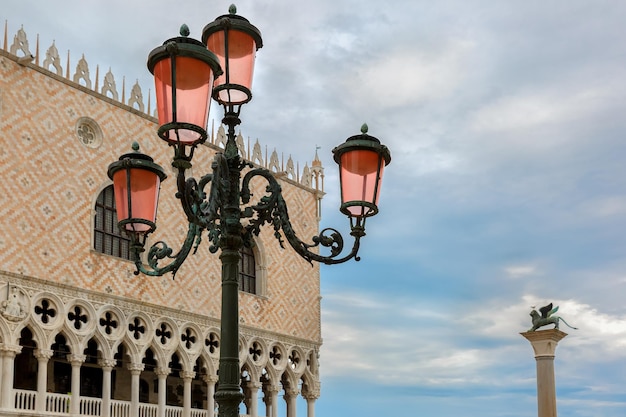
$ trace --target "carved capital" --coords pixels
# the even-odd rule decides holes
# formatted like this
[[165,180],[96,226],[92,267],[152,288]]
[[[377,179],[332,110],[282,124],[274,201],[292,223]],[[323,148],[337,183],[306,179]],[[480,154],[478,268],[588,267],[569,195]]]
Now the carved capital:
[[39,360],[37,361],[43,362],[47,362],[53,356],[54,352],[53,350],[47,349],[36,349],[34,353],[35,358]]
[[300,391],[298,388],[290,388],[285,390],[285,397],[290,398],[296,397],[299,395]]
[[280,391],[280,390],[279,386],[275,385],[270,385],[265,388],[265,391],[272,395],[272,396],[276,396]]
[[159,378],[166,377],[170,374],[171,371],[170,368],[165,368],[159,367],[154,370],[154,372]]
[[23,347],[19,345],[3,344],[0,348],[0,352],[3,356],[12,358],[16,358],[14,357],[21,352],[22,348]]
[[99,366],[106,370],[110,371],[111,369],[115,367],[117,361],[114,359],[102,359],[98,361]]
[[131,375],[140,375],[141,373],[144,369],[144,364],[140,363],[130,363],[129,365],[128,363],[127,369],[130,371]]
[[78,366],[82,365],[85,361],[86,359],[86,355],[74,354],[70,354],[66,356],[68,361],[72,366]]
[[556,348],[559,341],[564,338],[567,334],[557,329],[549,329],[551,330],[530,331],[520,334],[530,342],[535,353],[535,358],[546,357],[554,358]]
[[214,385],[218,380],[218,376],[216,375],[204,375],[202,379],[205,383]]
[[255,381],[247,381],[245,384],[248,389],[255,390],[255,391],[262,387],[262,383]]
[[191,380],[196,377],[196,372],[190,371],[183,371],[181,374],[182,379],[185,380]]
[[307,391],[302,393],[302,397],[308,401],[310,401],[317,400],[320,396],[320,390],[309,390]]

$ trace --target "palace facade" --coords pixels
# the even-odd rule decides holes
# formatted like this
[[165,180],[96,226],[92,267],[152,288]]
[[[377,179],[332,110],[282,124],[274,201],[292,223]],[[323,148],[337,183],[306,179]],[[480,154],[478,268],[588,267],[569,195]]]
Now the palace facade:
[[[10,40],[5,26],[4,46],[0,51],[0,299],[0,416],[32,416],[57,415],[119,417],[213,417],[220,342],[220,261],[204,243],[173,277],[134,276],[135,266],[129,259],[129,239],[118,230],[112,185],[107,176],[107,166],[129,150],[133,140],[171,175],[174,171],[168,165],[171,150],[156,137],[157,123],[137,83],[126,93],[124,84],[120,91],[110,70],[100,82],[97,68],[94,81],[84,57],[71,72],[69,54],[65,67],[54,43],[40,57],[38,40],[33,52],[22,28]],[[240,412],[252,416],[296,416],[296,409],[305,409],[313,417],[315,400],[320,396],[318,355],[321,344],[319,266],[304,261],[290,248],[282,250],[271,227],[256,238],[252,249],[242,250],[240,269],[240,357],[244,405]],[[258,141],[252,146],[239,134],[240,152],[245,159],[272,170],[281,183],[298,235],[305,239],[318,234],[319,205],[323,194],[323,170],[317,158],[299,172],[291,160],[281,162],[275,152],[264,156]],[[150,239],[150,244],[162,240],[175,248],[185,240],[187,223],[175,195],[175,181],[172,177],[162,183],[157,230]],[[212,156],[224,146],[224,131],[213,127],[210,139],[195,152],[193,172],[197,177],[210,170]]]

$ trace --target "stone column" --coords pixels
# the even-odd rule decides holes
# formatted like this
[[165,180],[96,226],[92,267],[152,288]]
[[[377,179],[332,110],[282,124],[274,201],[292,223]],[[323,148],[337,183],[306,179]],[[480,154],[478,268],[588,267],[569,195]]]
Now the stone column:
[[297,397],[300,391],[296,388],[297,389],[286,389],[284,396],[286,404],[287,417],[296,417],[297,403]]
[[181,373],[184,385],[183,400],[183,417],[190,417],[191,413],[191,407],[192,381],[195,376],[196,372],[189,372],[185,371]]
[[102,383],[102,402],[101,417],[110,417],[111,405],[111,373],[114,366],[115,368],[116,361],[113,359],[104,359],[99,361],[99,365],[101,366],[103,372]]
[[155,373],[158,378],[158,406],[157,417],[165,417],[166,400],[167,390],[167,377],[170,372],[170,368],[156,368]]
[[265,408],[265,414],[263,414],[267,417],[271,417],[271,399],[269,389],[269,384],[265,381],[262,388],[263,394],[262,402],[263,400]]
[[9,409],[14,408],[13,388],[14,374],[14,360],[17,354],[21,352],[23,346],[17,345],[5,345],[2,348],[2,399],[1,404],[2,408]]
[[266,416],[269,417],[277,417],[278,415],[278,395],[279,391],[278,387],[272,386],[269,391],[271,395],[270,396],[271,412],[270,416]]
[[203,379],[207,386],[207,417],[215,417],[215,402],[214,398],[215,390],[215,385],[219,378],[215,375],[206,375]]
[[307,417],[315,417],[315,402],[319,397],[319,393],[308,393],[302,396],[306,399],[307,405]]
[[140,363],[132,363],[128,365],[128,369],[131,375],[131,395],[130,416],[139,416],[139,399],[140,377],[141,373],[144,368],[144,364]]
[[86,359],[86,355],[75,354],[71,354],[66,356],[72,367],[71,374],[71,387],[70,410],[70,415],[76,416],[80,415],[80,374],[81,366]]
[[48,371],[48,363],[53,354],[53,350],[47,349],[37,349],[34,354],[34,355],[38,362],[37,390],[36,405],[35,410],[39,412],[46,412],[46,403]]
[[531,343],[535,354],[537,374],[538,417],[557,417],[556,397],[554,363],[555,351],[559,341],[564,338],[567,334],[557,329],[552,329],[548,330],[531,331],[520,334],[524,337]]
[[249,405],[248,414],[252,417],[258,417],[258,391],[261,386],[261,383],[257,382],[250,381],[246,383],[246,387],[248,391],[248,398],[247,400]]

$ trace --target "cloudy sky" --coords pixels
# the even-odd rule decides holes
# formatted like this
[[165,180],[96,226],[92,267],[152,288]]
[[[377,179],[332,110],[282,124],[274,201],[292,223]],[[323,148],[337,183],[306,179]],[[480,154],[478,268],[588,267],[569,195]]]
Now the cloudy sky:
[[[530,328],[529,309],[554,301],[561,315],[576,328],[559,345],[555,362],[559,415],[575,417],[623,417],[626,413],[626,73],[626,1],[401,0],[385,4],[368,0],[319,0],[303,2],[241,0],[236,6],[263,33],[264,47],[258,52],[252,102],[244,107],[242,133],[303,163],[311,160],[317,146],[327,174],[322,227],[348,223],[338,212],[337,174],[330,151],[367,121],[371,133],[391,148],[392,160],[384,181],[379,215],[369,221],[360,262],[322,268],[323,304],[322,396],[316,405],[318,416],[535,417],[535,362],[530,344],[518,334]],[[39,32],[43,52],[54,41],[63,57],[71,49],[73,69],[82,52],[92,68],[97,65],[132,84],[137,78],[146,91],[151,85],[145,63],[148,52],[187,23],[198,39],[205,24],[227,11],[230,2],[189,0],[178,2],[100,0],[84,1],[3,0],[0,18],[8,21],[10,38],[23,25],[32,43]]]

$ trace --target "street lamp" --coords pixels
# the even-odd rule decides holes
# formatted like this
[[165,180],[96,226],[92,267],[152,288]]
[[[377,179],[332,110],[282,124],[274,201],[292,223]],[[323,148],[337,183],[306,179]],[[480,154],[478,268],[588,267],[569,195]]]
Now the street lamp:
[[[379,140],[367,134],[367,126],[363,125],[360,135],[353,136],[333,150],[335,160],[339,165],[342,202],[340,210],[350,218],[351,236],[355,239],[352,248],[345,256],[343,237],[336,229],[326,228],[308,244],[300,240],[293,229],[279,183],[269,170],[257,167],[241,158],[235,140],[235,127],[241,123],[239,117],[242,105],[252,100],[251,83],[256,50],[262,47],[261,33],[246,19],[238,15],[232,5],[228,15],[221,16],[204,28],[202,42],[189,38],[189,29],[183,24],[180,37],[170,39],[149,54],[148,67],[155,79],[159,125],[158,136],[174,148],[173,166],[177,171],[177,194],[189,224],[187,235],[181,249],[175,254],[165,242],[156,242],[148,251],[145,265],[141,258],[147,236],[156,229],[156,215],[160,182],[166,178],[164,171],[148,156],[138,152],[138,145],[133,145],[133,152],[124,155],[108,167],[108,175],[113,180],[120,228],[131,238],[131,253],[137,269],[134,273],[155,276],[176,272],[205,230],[211,243],[209,250],[214,254],[219,248],[222,271],[221,343],[219,365],[219,384],[215,394],[220,417],[237,417],[243,395],[240,389],[238,295],[240,248],[251,245],[253,235],[258,235],[263,225],[270,223],[282,248],[284,243],[280,230],[292,248],[304,259],[329,264],[341,263],[357,257],[361,238],[365,235],[365,220],[376,214],[384,167],[390,163],[390,152]],[[185,171],[192,167],[193,152],[207,139],[206,127],[211,97],[224,107],[223,124],[229,127],[224,151],[215,155],[211,172],[198,179],[185,177]],[[251,205],[250,181],[257,176],[267,181],[266,195]],[[310,250],[322,246],[331,252],[327,257]],[[172,261],[161,267],[158,262],[166,258]]]

